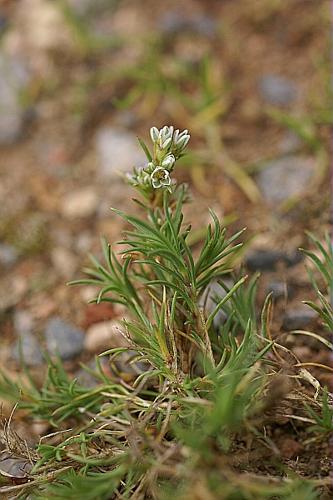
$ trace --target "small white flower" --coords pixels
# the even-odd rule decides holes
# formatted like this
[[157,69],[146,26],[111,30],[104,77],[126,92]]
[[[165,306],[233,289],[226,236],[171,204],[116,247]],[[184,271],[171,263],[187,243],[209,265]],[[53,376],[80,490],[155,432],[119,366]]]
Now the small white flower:
[[168,154],[164,159],[162,162],[162,167],[166,168],[168,170],[172,169],[172,166],[173,168],[175,162],[175,158],[174,155],[170,154]]
[[156,189],[165,186],[170,186],[171,184],[171,180],[169,172],[165,169],[159,166],[154,169],[151,175],[152,186]]
[[150,131],[150,135],[152,140],[154,143],[158,140],[159,136],[159,131],[156,126],[152,127],[151,127]]

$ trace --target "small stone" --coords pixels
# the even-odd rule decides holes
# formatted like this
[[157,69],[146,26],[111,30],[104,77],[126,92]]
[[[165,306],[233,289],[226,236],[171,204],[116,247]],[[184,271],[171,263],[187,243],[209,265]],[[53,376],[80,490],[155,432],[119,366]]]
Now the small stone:
[[[75,43],[72,31],[63,10],[58,7],[55,2],[50,2],[43,0],[20,0],[20,9],[16,9],[15,16],[15,21],[8,32],[8,36],[4,43],[15,51],[25,56],[34,70],[40,71],[44,70],[46,74],[50,74],[52,65],[50,59],[47,55],[52,51],[64,54],[74,49]],[[44,78],[47,77],[42,73]]]
[[27,478],[30,473],[32,469],[32,463],[27,459],[8,456],[1,456],[0,461],[0,475],[8,477],[12,479],[15,485],[15,480],[20,481],[18,480]]
[[125,318],[128,311],[127,307],[125,305],[117,303],[115,303],[114,305],[113,303],[113,308],[114,314],[116,317]]
[[246,257],[245,261],[247,268],[251,271],[271,271],[275,270],[278,263],[282,261],[283,257],[283,253],[277,250],[261,249],[253,251]]
[[288,267],[292,267],[298,264],[304,260],[304,256],[301,251],[297,250],[293,251],[294,252],[284,254],[284,261]]
[[315,164],[312,158],[303,156],[288,156],[276,160],[268,162],[263,170],[261,170],[257,176],[258,185],[266,201],[273,206],[281,203],[293,197],[299,196],[305,192],[315,171]]
[[276,299],[286,298],[288,295],[288,288],[286,282],[274,281],[268,284],[266,291],[268,294],[271,293],[273,298]]
[[120,111],[120,109],[117,114],[114,118],[114,122],[117,127],[122,128],[130,129],[138,125],[139,119],[137,115],[133,112],[129,110],[124,110]]
[[29,311],[25,310],[16,310],[14,314],[13,320],[14,326],[15,331],[19,334],[24,334],[28,332],[32,332],[34,326],[34,322],[32,314]]
[[271,74],[263,75],[259,81],[259,89],[261,96],[263,100],[272,105],[283,106],[289,105],[296,100],[297,96],[297,89],[294,83],[287,78],[276,75]]
[[125,347],[129,345],[126,339],[121,333],[122,328],[119,322],[114,320],[111,320],[93,324],[87,331],[84,344],[85,349],[90,352],[101,352],[104,350],[113,348],[118,347]]
[[114,360],[113,364],[114,368],[113,373],[118,376],[123,380],[129,382],[135,379],[139,375],[143,373],[147,372],[153,368],[148,362],[138,360],[139,353],[131,349],[128,349],[117,356]]
[[0,313],[14,306],[22,299],[28,288],[27,282],[25,278],[21,276],[17,276],[13,277],[11,276],[2,280],[0,290]]
[[125,174],[132,171],[134,167],[139,167],[144,165],[146,161],[145,156],[141,149],[137,139],[134,134],[112,127],[103,127],[97,131],[95,140],[97,153],[99,158],[99,175],[105,179],[116,179],[121,174]]
[[289,310],[285,315],[283,321],[283,328],[287,330],[293,330],[304,329],[315,320],[316,320],[319,314],[308,306],[304,305],[299,306]]
[[160,18],[159,25],[160,31],[167,35],[171,35],[179,33],[190,32],[209,37],[215,35],[217,28],[217,23],[214,18],[206,15],[184,16],[181,11],[174,10],[172,11],[168,11]]
[[25,363],[29,366],[36,366],[43,363],[43,355],[37,338],[32,333],[34,326],[34,320],[32,314],[28,311],[21,310],[14,313],[14,329],[18,337],[17,342],[13,350],[13,357],[17,362],[21,362],[21,355]]
[[49,422],[46,422],[42,420],[33,420],[31,423],[31,427],[32,433],[36,435],[37,437],[41,437],[46,435],[50,428],[50,426]]
[[30,77],[27,68],[24,63],[20,60],[1,52],[0,57],[0,144],[5,145],[14,143],[22,136],[24,121],[24,109],[21,100],[21,93],[27,85]]
[[294,153],[300,150],[303,144],[299,136],[293,132],[287,131],[279,145],[279,149],[281,154],[285,155]]
[[92,285],[87,285],[89,286],[80,287],[79,292],[79,294],[83,301],[87,303],[93,300],[97,297],[98,293],[98,289],[97,287]]
[[78,252],[86,254],[87,253],[91,250],[93,242],[93,238],[91,232],[87,231],[84,231],[78,235],[75,241],[75,247]]
[[191,23],[192,27],[192,31],[193,31],[203,36],[210,37],[214,36],[216,34],[217,30],[217,23],[216,19],[210,16],[204,15],[199,15],[192,18]]
[[158,24],[159,26],[159,30],[163,33],[168,35],[183,31],[187,29],[188,25],[187,18],[178,11],[174,10],[172,11],[168,10],[165,14],[161,16]]
[[62,277],[68,279],[72,277],[76,269],[77,265],[76,259],[74,255],[63,247],[55,247],[51,253],[51,259],[54,266],[58,274]]
[[68,0],[69,5],[76,15],[83,17],[93,16],[97,12],[98,12],[102,9],[108,8],[108,0]]
[[[84,328],[87,328],[94,324],[99,323],[113,319],[115,315],[112,304],[106,302],[102,302],[98,304],[94,303],[92,304],[88,304],[85,311]],[[96,295],[96,288],[94,294]]]
[[87,187],[66,194],[62,201],[61,208],[61,212],[64,217],[71,219],[89,217],[93,215],[96,211],[98,204],[98,196],[96,192],[93,188]]
[[55,316],[49,320],[45,330],[45,333],[47,348],[50,355],[59,355],[61,359],[68,360],[78,356],[83,351],[84,343],[84,332],[78,328],[66,322],[59,317]]
[[[83,367],[76,372],[75,377],[77,380],[78,384],[82,386],[87,388],[91,388],[97,386],[102,381],[98,377],[98,375],[94,375],[90,370],[98,373],[98,369],[97,364],[95,359],[93,359],[87,363],[86,366],[88,370]],[[99,360],[100,366],[106,375],[109,368],[109,361],[107,357],[100,357]]]
[[13,359],[20,363],[21,359],[21,355],[22,356],[24,363],[29,366],[37,366],[43,364],[43,357],[41,349],[39,343],[34,335],[28,331],[20,334],[17,342],[13,349],[13,354],[12,352]]
[[50,234],[53,243],[59,246],[68,248],[72,248],[74,243],[73,240],[74,239],[69,228],[60,228],[56,227],[50,229]]
[[7,17],[5,17],[1,12],[0,14],[0,35],[2,35],[8,26],[8,21]]
[[46,293],[41,293],[39,294],[37,293],[30,299],[29,304],[30,310],[35,320],[45,320],[52,315],[56,311],[57,307],[57,302],[51,297]]
[[[81,368],[81,369],[77,371],[75,375],[75,379],[76,379],[78,384],[81,386],[89,389],[95,387],[98,383],[98,378],[83,368]],[[91,369],[93,369],[96,367],[94,366],[95,367]]]
[[18,259],[19,255],[19,254],[16,248],[11,245],[4,243],[0,245],[0,265],[4,266],[5,267],[10,267],[16,263]]

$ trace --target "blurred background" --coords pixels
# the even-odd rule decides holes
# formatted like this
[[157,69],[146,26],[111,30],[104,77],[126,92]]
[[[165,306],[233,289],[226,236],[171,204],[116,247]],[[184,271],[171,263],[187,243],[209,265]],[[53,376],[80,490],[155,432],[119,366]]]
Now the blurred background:
[[[87,305],[95,290],[66,287],[65,282],[80,277],[89,252],[99,255],[101,234],[111,242],[121,238],[122,222],[111,213],[110,206],[133,211],[132,192],[121,176],[145,161],[137,141],[137,135],[149,142],[149,127],[171,125],[191,132],[189,153],[180,163],[174,176],[189,183],[194,198],[186,213],[195,229],[192,245],[198,243],[208,222],[207,207],[213,208],[231,230],[248,227],[244,259],[249,271],[262,270],[262,294],[272,290],[276,299],[277,318],[274,330],[300,327],[305,329],[315,318],[300,308],[300,299],[310,298],[306,272],[296,248],[308,244],[304,232],[307,228],[322,236],[329,223],[329,127],[332,122],[329,50],[330,22],[328,0],[196,0],[157,2],[153,0],[1,0],[0,5],[0,301],[0,363],[13,378],[21,370],[20,345],[28,366],[38,371],[42,363],[42,349],[60,353],[70,370],[80,374],[79,361],[89,362],[100,349],[109,346],[113,322],[124,312],[106,305]],[[308,345],[294,345],[300,356],[325,363],[326,353],[311,350]]]

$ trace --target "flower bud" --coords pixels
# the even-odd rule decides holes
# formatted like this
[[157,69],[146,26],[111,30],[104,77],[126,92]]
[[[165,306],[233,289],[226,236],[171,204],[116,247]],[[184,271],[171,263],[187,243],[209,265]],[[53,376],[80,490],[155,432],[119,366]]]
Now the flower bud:
[[171,143],[172,142],[172,138],[170,137],[168,138],[162,143],[161,144],[161,148],[163,149],[167,149]]
[[168,128],[167,134],[167,138],[171,137],[172,139],[174,128],[175,127],[171,126],[166,128]]
[[168,170],[172,169],[173,165],[174,167],[175,159],[174,155],[170,154],[168,154],[164,159],[162,162],[162,167],[163,167]]
[[178,137],[177,147],[180,149],[184,149],[188,143],[190,139],[190,135],[188,134],[183,136],[179,138]]
[[159,131],[158,131],[157,127],[153,126],[155,127],[151,127],[150,131],[150,135],[153,142],[155,143],[158,139],[159,135]]
[[179,129],[176,129],[173,135],[173,140],[176,145],[179,135],[180,132]]

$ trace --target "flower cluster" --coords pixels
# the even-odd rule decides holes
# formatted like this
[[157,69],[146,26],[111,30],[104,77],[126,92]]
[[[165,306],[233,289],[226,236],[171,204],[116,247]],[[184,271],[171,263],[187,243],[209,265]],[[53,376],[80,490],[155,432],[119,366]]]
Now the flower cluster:
[[165,126],[162,128],[152,127],[150,130],[150,136],[153,143],[153,149],[152,154],[149,150],[140,140],[149,161],[145,167],[135,171],[129,178],[131,184],[147,194],[151,189],[166,188],[170,188],[172,182],[170,174],[174,168],[176,160],[181,157],[190,139],[190,135],[187,130],[180,132],[179,129],[174,130],[174,126]]
[[189,141],[190,136],[187,129],[181,132],[178,129],[174,131],[174,126],[164,126],[162,129],[158,130],[157,127],[152,127],[150,130],[150,135],[153,142],[161,151],[167,151],[171,148],[179,154],[187,145]]

